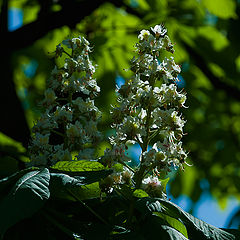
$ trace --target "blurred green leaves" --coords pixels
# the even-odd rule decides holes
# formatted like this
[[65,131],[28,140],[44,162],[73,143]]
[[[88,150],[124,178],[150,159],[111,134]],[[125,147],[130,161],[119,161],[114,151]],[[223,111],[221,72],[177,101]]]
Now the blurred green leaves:
[[236,5],[237,5],[236,1],[232,0],[202,0],[203,4],[207,9],[209,12],[217,16],[218,17],[225,19],[232,18],[237,18],[236,12]]

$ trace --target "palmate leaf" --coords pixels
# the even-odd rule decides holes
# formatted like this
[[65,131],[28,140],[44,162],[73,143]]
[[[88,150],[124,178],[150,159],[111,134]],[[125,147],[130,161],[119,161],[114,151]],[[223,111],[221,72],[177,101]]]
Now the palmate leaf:
[[[73,190],[76,188],[84,185],[84,183],[85,182],[81,181],[80,177],[77,179],[70,176],[66,174],[60,173],[51,173],[50,183],[50,187],[49,187],[51,194],[51,198],[59,198],[73,200],[71,196],[69,194],[69,190]],[[81,178],[85,179],[84,177]]]
[[170,216],[166,214],[158,212],[153,212],[153,215],[157,216],[165,220],[171,227],[175,229],[181,233],[187,238],[188,238],[187,230],[185,226],[182,222],[177,219]]
[[[94,172],[88,172],[89,176],[85,174],[85,176],[78,176],[72,177],[66,174],[60,173],[51,173],[50,187],[51,197],[52,198],[64,199],[69,200],[82,200],[94,198],[100,196],[100,191],[99,184],[96,182],[99,181],[103,176],[107,176],[105,172],[98,173],[100,172],[98,171]],[[96,176],[93,176],[95,172]],[[109,171],[108,174],[110,174]]]
[[37,170],[39,168],[28,168],[23,170],[22,170],[11,175],[2,179],[0,179],[0,199],[6,195],[4,194],[7,194],[11,188],[15,185],[16,181],[27,173],[33,171],[33,170]]
[[31,216],[41,208],[50,195],[49,187],[50,175],[49,170],[45,168],[41,170],[32,171],[27,173],[17,181],[11,191],[0,203],[0,211],[1,215],[0,220],[0,233],[3,235],[5,231],[16,223],[23,219]]
[[56,169],[56,170],[72,172],[89,171],[95,171],[104,170],[105,168],[102,164],[94,160],[91,161],[87,160],[80,160],[78,161],[61,161],[57,162],[53,167],[52,165],[52,169]]
[[87,185],[101,180],[105,178],[113,172],[113,170],[109,169],[105,169],[105,167],[100,163],[96,161],[81,160],[79,161],[70,161],[72,162],[66,161],[60,161],[51,168],[51,172],[56,173],[61,173],[66,174],[76,179],[81,181],[82,185]]
[[[151,234],[149,233],[152,238],[156,238],[158,234],[161,234],[161,239],[167,240],[172,239],[188,239],[188,236],[186,228],[179,218],[178,220],[175,216],[173,217],[166,214],[165,206],[164,206],[158,201],[157,201],[153,198],[141,198],[143,199],[139,199],[136,203],[136,209],[140,211],[144,217],[144,221],[143,219],[144,224],[142,228],[142,230],[147,237],[148,235],[149,234],[145,234],[150,230],[145,229],[147,228],[146,224],[149,224],[149,228],[151,229]],[[152,239],[150,238],[145,238],[148,239]]]
[[[154,198],[143,198],[138,200],[136,207],[139,210],[149,218],[153,215],[157,216],[163,220],[162,214],[166,215],[177,220],[185,225],[185,229],[187,229],[187,234],[189,239],[198,239],[205,240],[203,239],[222,240],[229,240],[238,239],[237,236],[239,236],[239,231],[230,232],[219,229],[201,220],[196,218],[190,214],[182,210],[181,208],[167,200]],[[172,222],[165,218],[166,222],[175,229],[186,235],[186,232],[180,227],[179,223],[177,226]],[[159,223],[161,226],[161,221]]]
[[51,172],[52,177],[51,184],[51,192],[54,197],[67,199],[72,200],[80,199],[81,200],[88,199],[100,196],[100,190],[98,182],[102,179],[106,178],[109,175],[114,171],[110,169],[105,169],[105,167],[100,163],[96,161],[81,160],[79,161],[60,161],[51,168]]
[[189,239],[185,237],[182,233],[178,231],[174,228],[168,225],[166,221],[159,217],[154,215],[147,215],[144,220],[140,223],[140,232],[144,237],[144,239],[149,240],[153,239],[170,240],[186,240]]
[[181,208],[174,204],[168,201],[164,200],[160,200],[161,204],[166,207],[168,214],[172,214],[174,218],[177,214],[182,221],[185,225],[188,231],[189,238],[192,239],[192,238],[197,239],[203,239],[222,240],[229,240],[236,239],[237,233],[233,234],[228,233],[228,232],[221,229],[215,227],[201,220],[182,210]]
[[100,181],[100,180],[105,178],[113,172],[113,170],[109,169],[107,170],[94,171],[78,172],[61,172],[63,173],[73,177],[76,179],[81,181],[83,185],[85,185],[92,184],[92,183]]

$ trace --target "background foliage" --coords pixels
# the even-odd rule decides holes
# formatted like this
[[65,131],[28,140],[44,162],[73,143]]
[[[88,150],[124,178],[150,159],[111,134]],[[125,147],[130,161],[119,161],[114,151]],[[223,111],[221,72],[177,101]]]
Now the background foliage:
[[[26,147],[30,138],[30,130],[34,122],[40,116],[41,109],[38,103],[42,98],[49,74],[55,63],[52,52],[57,44],[67,37],[84,34],[94,47],[94,62],[98,64],[97,77],[102,93],[97,102],[100,109],[104,111],[102,129],[108,132],[110,119],[107,106],[115,99],[115,81],[117,77],[128,78],[130,73],[123,70],[129,68],[129,61],[134,54],[134,46],[139,30],[164,22],[168,30],[170,38],[175,42],[175,61],[182,65],[181,86],[185,88],[188,94],[188,109],[183,113],[187,122],[185,130],[188,134],[184,138],[185,148],[190,150],[189,161],[194,165],[183,173],[178,173],[171,183],[171,194],[175,197],[186,193],[195,203],[199,198],[202,191],[200,184],[203,179],[207,179],[211,193],[217,198],[223,208],[226,203],[227,197],[234,196],[240,200],[239,184],[240,178],[240,154],[239,150],[240,142],[240,85],[239,81],[240,73],[239,22],[240,2],[236,0],[160,0],[131,0],[121,1],[115,0],[107,1],[101,0],[95,1],[79,0],[47,0],[43,1],[33,0],[1,0],[0,29],[0,45],[3,61],[0,66],[1,76],[0,101],[1,106],[0,131],[0,176],[4,177],[18,170],[23,168],[23,163],[27,158]],[[23,12],[23,25],[16,30],[8,31],[8,9],[17,8]]]

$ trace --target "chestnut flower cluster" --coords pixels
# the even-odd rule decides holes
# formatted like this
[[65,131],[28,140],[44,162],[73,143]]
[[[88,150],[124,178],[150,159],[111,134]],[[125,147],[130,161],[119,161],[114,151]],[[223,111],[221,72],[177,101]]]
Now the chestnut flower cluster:
[[78,154],[77,159],[93,159],[94,148],[101,138],[101,134],[97,129],[97,123],[101,115],[94,103],[94,99],[100,91],[96,81],[93,77],[95,71],[95,67],[89,59],[89,54],[91,50],[89,43],[85,38],[81,37],[66,40],[57,46],[56,51],[56,57],[65,57],[64,64],[62,67],[55,66],[52,72],[49,81],[49,87],[45,92],[45,98],[42,104],[47,109],[33,128],[33,138],[29,149],[31,162],[28,164],[36,166],[50,166],[54,164],[58,161],[69,161],[73,159],[72,152],[77,150]]
[[[111,149],[107,148],[99,161],[114,172],[98,184],[103,192],[109,193],[115,188],[121,189],[122,185],[129,186],[131,190],[142,189],[151,197],[165,197],[164,184],[160,178],[162,174],[171,171],[171,167],[184,169],[186,162],[187,154],[182,147],[183,129],[185,122],[180,112],[181,107],[185,107],[186,95],[183,91],[178,91],[176,82],[181,71],[180,66],[176,64],[173,57],[165,57],[174,53],[173,45],[168,37],[166,28],[162,25],[157,25],[150,31],[142,30],[138,37],[139,41],[136,45],[137,56],[131,60],[131,69],[134,74],[132,78],[128,80],[117,90],[118,102],[111,110],[112,126],[116,131],[115,135],[110,137]],[[94,103],[94,99],[100,91],[96,81],[93,77],[96,68],[89,59],[90,48],[89,43],[83,36],[63,41],[56,49],[56,57],[65,57],[63,66],[54,68],[49,81],[49,86],[45,93],[45,98],[42,104],[46,109],[37,123],[33,126],[33,138],[29,149],[31,161],[28,165],[39,166],[51,166],[60,161],[66,161],[86,159],[90,160],[94,159],[94,152],[101,139],[101,135],[97,128],[97,123],[102,115]],[[139,144],[141,148],[141,153],[138,166],[133,170],[127,163],[131,160],[126,153],[128,143]],[[77,152],[79,154],[73,157],[73,152]]]
[[[146,30],[142,30],[138,37],[139,41],[136,45],[137,57],[132,59],[131,66],[134,76],[118,89],[118,105],[113,107],[111,111],[111,117],[113,120],[112,128],[116,129],[116,134],[110,138],[112,149],[107,149],[103,158],[108,166],[113,166],[118,163],[127,162],[129,159],[125,152],[128,143],[137,143],[141,146],[142,152],[140,158],[140,163],[133,175],[133,184],[135,188],[142,188],[149,194],[153,196],[163,196],[161,181],[157,178],[164,172],[171,171],[170,167],[180,168],[183,169],[187,155],[182,146],[183,127],[185,123],[180,112],[180,107],[185,107],[186,95],[183,91],[178,91],[176,83],[178,80],[178,75],[181,71],[180,66],[176,64],[173,57],[167,58],[162,58],[164,52],[174,53],[173,45],[168,37],[166,28],[162,25],[157,25],[150,31]],[[152,146],[151,150],[148,146]]]

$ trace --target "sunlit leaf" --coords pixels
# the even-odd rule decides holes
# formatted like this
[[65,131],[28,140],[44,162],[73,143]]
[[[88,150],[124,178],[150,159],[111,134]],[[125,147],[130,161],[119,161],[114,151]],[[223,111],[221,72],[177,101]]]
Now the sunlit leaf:
[[139,198],[149,197],[149,196],[144,190],[140,189],[136,189],[133,193],[133,196]]
[[159,179],[161,183],[162,188],[163,186],[163,191],[166,192],[166,188],[168,181],[169,183],[170,178],[165,178],[167,179]]
[[104,170],[105,168],[102,164],[96,161],[82,160],[78,160],[80,161],[61,161],[57,162],[53,167],[52,165],[52,169],[54,169],[62,171],[81,172],[82,171],[95,171]]
[[231,18],[236,18],[237,16],[235,11],[236,9],[236,1],[232,0],[203,0],[202,2],[207,9],[208,9],[210,13],[214,14],[219,17],[225,19]]
[[228,46],[229,45],[229,41],[228,40],[224,34],[218,31],[215,27],[209,26],[205,26],[198,28],[197,32],[198,34],[197,38],[202,37],[203,37],[211,42],[213,47],[216,51],[219,51],[224,48]]

